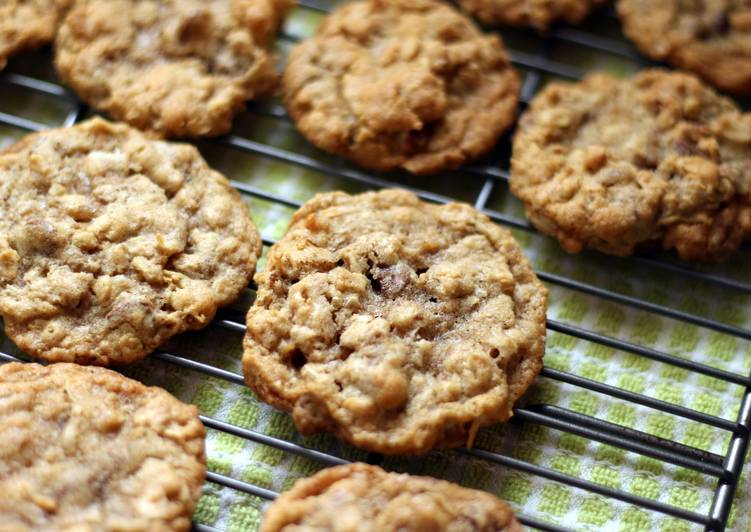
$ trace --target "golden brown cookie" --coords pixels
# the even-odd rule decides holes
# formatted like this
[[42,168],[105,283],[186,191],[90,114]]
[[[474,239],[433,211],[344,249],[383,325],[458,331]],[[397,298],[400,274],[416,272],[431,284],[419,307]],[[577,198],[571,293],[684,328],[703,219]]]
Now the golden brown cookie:
[[519,82],[499,37],[482,34],[471,21],[445,4],[431,0],[364,0],[342,5],[326,18],[315,35],[292,49],[283,77],[283,92],[288,111],[302,133],[316,146],[354,161],[364,167],[379,171],[403,168],[418,175],[456,167],[488,151],[514,120],[518,101]]
[[458,0],[462,7],[485,24],[492,25],[506,25],[530,27],[546,32],[555,21],[564,21],[570,24],[577,24],[583,21],[594,7],[603,4],[605,0]]
[[319,195],[305,204],[294,216],[286,234],[269,252],[266,268],[254,277],[258,285],[257,299],[248,313],[243,362],[246,382],[265,402],[292,413],[297,428],[305,435],[325,430],[359,447],[386,454],[424,453],[432,448],[471,444],[478,427],[509,419],[513,404],[541,370],[545,339],[547,293],[511,235],[470,206],[461,204],[430,205],[405,191],[387,190],[352,196],[339,192]]
[[664,60],[696,73],[722,90],[737,94],[751,94],[751,0],[618,0],[618,10],[626,34],[638,46],[641,51],[653,59]]
[[64,363],[49,365],[11,363],[0,366],[0,484],[0,529],[17,531],[46,530],[189,530],[193,507],[200,494],[205,472],[204,431],[195,406],[183,404],[161,388],[145,386],[110,370]]
[[138,361],[175,334],[207,325],[218,307],[235,300],[252,276],[262,243],[244,202],[223,176],[211,170],[193,146],[150,140],[132,128],[95,119],[71,128],[51,130],[31,135],[0,154],[0,315],[4,319],[6,334],[28,354],[48,360],[103,365]]
[[521,120],[513,144],[511,189],[525,204],[528,217],[540,231],[558,238],[565,250],[576,253],[587,247],[618,255],[630,255],[637,247],[657,244],[666,249],[675,249],[682,259],[700,261],[721,260],[733,253],[751,232],[751,114],[742,114],[733,102],[717,94],[692,75],[650,69],[624,82],[602,74],[593,75],[578,83],[551,83],[536,97]]
[[79,4],[67,15],[56,40],[56,66],[62,78],[90,105],[134,126],[163,136],[182,137],[212,136],[228,132],[235,114],[243,108],[245,101],[268,90],[275,83],[274,60],[268,49],[277,27],[294,0],[90,0]]
[[0,4],[0,70],[4,67],[9,56],[22,50],[41,46],[51,42],[54,37],[57,26],[71,0],[3,0]]
[[523,528],[505,502],[486,492],[465,488],[449,482],[428,477],[386,472],[381,468],[361,463],[356,463],[324,469],[310,478],[298,480],[290,490],[282,494],[266,511],[260,532],[281,532],[285,531],[308,532],[327,530],[356,530],[360,532],[398,531],[405,532],[438,531],[465,532],[522,532]]

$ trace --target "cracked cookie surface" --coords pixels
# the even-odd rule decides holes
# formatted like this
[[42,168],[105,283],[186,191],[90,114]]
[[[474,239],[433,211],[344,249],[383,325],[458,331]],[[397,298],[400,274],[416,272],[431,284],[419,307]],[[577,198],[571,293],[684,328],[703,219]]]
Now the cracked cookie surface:
[[205,472],[204,431],[195,406],[183,404],[161,388],[145,386],[110,370],[64,363],[48,365],[12,363],[0,366],[0,423],[3,428],[0,449],[0,529],[14,531],[49,530],[189,530],[192,510],[200,494]]
[[78,4],[67,16],[56,39],[56,66],[61,76],[88,104],[140,129],[171,137],[215,136],[229,131],[234,115],[244,107],[244,102],[270,89],[275,82],[274,60],[268,49],[277,27],[294,0],[91,0]]
[[4,67],[9,56],[22,50],[42,46],[52,41],[58,24],[71,0],[4,0],[0,5],[0,70]]
[[219,173],[212,171],[193,146],[150,140],[132,128],[95,119],[71,128],[46,131],[29,136],[0,153],[0,311],[7,335],[26,353],[48,360],[104,365],[137,361],[178,332],[204,327],[213,317],[217,308],[234,300],[250,281],[262,243],[242,198]]
[[620,80],[597,73],[576,84],[551,83],[535,99],[520,121],[513,145],[511,189],[525,204],[528,217],[544,233],[557,237],[566,251],[577,252],[588,246],[615,255],[631,255],[638,246],[655,245],[676,250],[682,259],[700,261],[722,260],[732,254],[751,233],[751,114],[743,114],[731,100],[722,97],[691,74],[652,70],[643,72],[631,80]]
[[290,490],[282,494],[266,511],[260,532],[340,530],[356,530],[364,532],[395,530],[406,532],[441,530],[455,532],[522,532],[523,528],[505,502],[486,492],[466,488],[449,482],[428,477],[385,472],[382,468],[361,463],[356,463],[324,469],[311,477],[298,480]]
[[509,419],[513,404],[540,372],[545,341],[547,290],[536,277],[511,234],[466,204],[429,205],[407,191],[388,190],[351,196],[340,192],[318,195],[297,211],[285,236],[269,252],[266,268],[255,276],[259,292],[248,314],[243,361],[246,382],[265,402],[292,413],[295,424],[303,434],[325,431],[369,451],[391,454],[421,454],[433,448],[471,444],[478,427]]
[[624,33],[647,55],[655,59],[667,61],[696,73],[721,89],[736,94],[751,94],[751,0],[664,0],[657,2],[650,0],[619,0],[617,8],[624,27]]
[[604,0],[459,0],[460,5],[467,11],[475,16],[486,25],[506,25],[532,27],[540,31],[547,31],[555,21],[564,21],[571,24],[581,23],[589,14],[593,8],[604,3]]
[[402,168],[419,175],[456,167],[488,151],[514,120],[518,101],[519,81],[499,37],[481,33],[471,21],[447,5],[430,0],[365,0],[342,5],[326,18],[315,35],[294,48],[290,53],[282,82],[285,102],[291,116],[304,136],[318,147],[350,159],[364,167],[379,171]]

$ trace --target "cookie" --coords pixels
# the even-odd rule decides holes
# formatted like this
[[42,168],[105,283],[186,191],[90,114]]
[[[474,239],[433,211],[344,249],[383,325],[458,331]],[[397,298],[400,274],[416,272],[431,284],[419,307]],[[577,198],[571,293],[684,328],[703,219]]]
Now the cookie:
[[589,14],[593,8],[604,3],[604,0],[459,0],[460,5],[467,11],[487,25],[507,25],[529,27],[542,31],[547,31],[556,21],[564,21],[570,24],[577,24],[582,22]]
[[189,530],[192,510],[200,494],[205,472],[204,431],[195,406],[183,404],[161,388],[145,386],[108,369],[65,364],[48,365],[12,363],[0,366],[0,425],[3,429],[0,448],[0,528],[7,530]]
[[654,59],[663,60],[696,73],[709,82],[725,91],[736,94],[751,94],[751,0],[662,0],[658,2],[651,0],[619,0],[617,7],[625,33],[643,53]]
[[363,532],[398,530],[404,532],[435,531],[469,532],[473,531],[496,532],[520,532],[524,530],[507,504],[491,494],[429,477],[390,473],[378,467],[360,463],[355,463],[324,469],[311,477],[298,480],[290,490],[282,494],[266,511],[261,528],[261,532],[341,530],[357,530]]
[[285,102],[290,115],[303,135],[320,148],[347,158],[368,169],[382,172],[402,168],[416,174],[427,174],[457,167],[489,151],[514,120],[519,96],[519,81],[499,37],[482,34],[472,22],[447,5],[431,0],[365,0],[342,5],[327,17],[315,35],[297,46],[290,52],[282,83]]
[[295,0],[90,0],[78,4],[67,16],[56,39],[56,66],[62,79],[76,91],[88,104],[136,127],[162,136],[179,137],[215,136],[229,131],[234,115],[242,109],[245,101],[269,90],[275,82],[274,59],[267,48],[284,14]]
[[218,307],[232,302],[250,281],[262,244],[243,200],[223,176],[211,170],[193,146],[150,140],[132,128],[95,119],[77,126],[32,134],[0,154],[0,315],[4,320],[6,334],[28,354],[55,362],[62,361],[101,365],[125,363],[141,359],[173,335],[208,324]]
[[696,261],[722,260],[732,254],[751,233],[751,114],[742,114],[731,100],[720,96],[692,75],[650,69],[627,81],[596,73],[579,83],[550,83],[535,99],[520,121],[513,143],[511,190],[524,202],[529,219],[541,231],[558,239],[566,251],[576,253],[587,247],[617,255],[631,255],[637,248],[658,246],[676,250],[682,259]]
[[257,297],[248,314],[243,361],[246,382],[264,402],[292,413],[295,425],[302,434],[325,431],[363,449],[388,454],[424,453],[435,447],[471,445],[478,427],[509,419],[515,400],[523,393],[541,369],[545,341],[547,293],[511,235],[470,206],[461,204],[430,205],[406,191],[388,190],[352,196],[339,192],[317,195],[296,213],[285,236],[270,249],[265,269],[256,275]]
[[67,8],[70,0],[4,0],[0,5],[0,70],[6,65],[8,57],[22,50],[39,47],[52,41],[59,21]]

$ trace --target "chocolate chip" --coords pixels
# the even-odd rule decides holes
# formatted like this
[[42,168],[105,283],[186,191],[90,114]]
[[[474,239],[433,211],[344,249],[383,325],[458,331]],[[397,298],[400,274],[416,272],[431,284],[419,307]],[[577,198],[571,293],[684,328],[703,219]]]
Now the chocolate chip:
[[644,153],[635,153],[632,159],[633,164],[639,168],[644,169],[653,170],[657,168],[657,162],[654,157]]
[[371,279],[371,284],[374,291],[388,298],[393,298],[401,292],[409,285],[411,278],[411,268],[403,264],[399,264],[385,268],[377,267],[372,270]]
[[730,27],[730,22],[728,13],[724,11],[719,12],[710,13],[695,22],[693,30],[697,38],[702,39],[709,39],[715,36],[728,34]]
[[717,34],[723,35],[728,33],[730,29],[730,24],[729,17],[727,12],[723,11],[715,16],[712,26],[713,31]]
[[673,144],[673,148],[678,154],[683,156],[692,155],[697,155],[699,152],[695,144],[693,144],[682,139],[678,139]]

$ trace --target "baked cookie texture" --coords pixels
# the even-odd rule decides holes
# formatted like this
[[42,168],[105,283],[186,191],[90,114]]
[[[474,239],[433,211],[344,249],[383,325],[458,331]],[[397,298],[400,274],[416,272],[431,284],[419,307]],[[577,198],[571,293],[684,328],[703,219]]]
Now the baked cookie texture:
[[619,0],[617,7],[625,33],[643,53],[654,59],[666,61],[696,73],[709,82],[725,91],[736,94],[751,94],[751,0],[662,0],[658,2],[651,0]]
[[139,530],[176,531],[189,530],[193,507],[200,494],[205,472],[204,431],[196,407],[182,403],[160,388],[145,386],[110,370],[64,363],[49,365],[11,363],[0,366],[0,424],[3,428],[0,449],[0,529],[17,531],[46,530]]
[[547,293],[511,235],[474,209],[464,204],[429,205],[407,191],[389,190],[352,196],[339,192],[317,195],[295,214],[286,235],[269,251],[266,268],[256,275],[257,297],[248,314],[243,361],[246,382],[264,402],[292,413],[295,425],[302,434],[325,431],[366,450],[389,454],[418,454],[435,448],[471,444],[479,427],[509,419],[513,404],[541,370],[545,339]]
[[136,127],[162,136],[179,137],[215,136],[227,132],[236,113],[243,109],[245,101],[269,90],[276,82],[273,57],[268,49],[275,32],[287,10],[294,4],[293,0],[90,0],[78,4],[67,16],[56,39],[56,66],[62,79],[76,91],[88,104]]
[[309,478],[298,480],[290,490],[282,494],[266,511],[260,532],[340,530],[355,530],[366,532],[393,530],[408,532],[428,531],[475,532],[520,532],[524,530],[507,504],[489,493],[464,487],[448,482],[428,477],[389,473],[378,467],[359,463],[325,469]]
[[577,24],[582,22],[589,14],[593,8],[604,3],[604,0],[458,0],[461,6],[485,24],[490,25],[507,25],[529,27],[542,31],[548,30],[552,24],[558,21],[564,21],[570,24]]
[[447,5],[431,0],[365,0],[342,5],[326,18],[315,35],[297,46],[290,52],[282,83],[285,103],[291,116],[304,136],[318,147],[350,159],[369,170],[382,171],[403,168],[415,174],[427,174],[456,167],[492,149],[501,134],[514,122],[519,94],[519,81],[499,36],[484,34],[468,19]]
[[651,70],[624,81],[597,73],[578,83],[551,83],[536,97],[520,121],[513,143],[511,190],[524,202],[528,217],[541,232],[557,237],[566,251],[576,253],[587,247],[617,255],[631,255],[637,247],[659,245],[666,249],[675,249],[683,260],[714,261],[728,258],[751,233],[751,114],[742,114],[731,100],[722,97],[690,74]]
[[53,40],[58,24],[72,0],[4,0],[0,5],[0,69],[4,68],[9,56],[22,50],[42,46]]
[[262,243],[244,202],[223,176],[211,170],[193,146],[150,140],[130,127],[94,119],[78,126],[32,134],[0,154],[0,315],[4,320],[6,334],[28,354],[55,362],[62,361],[102,365],[132,362],[142,358],[170,337],[185,330],[201,328],[211,320],[217,308],[234,300],[251,279]]

